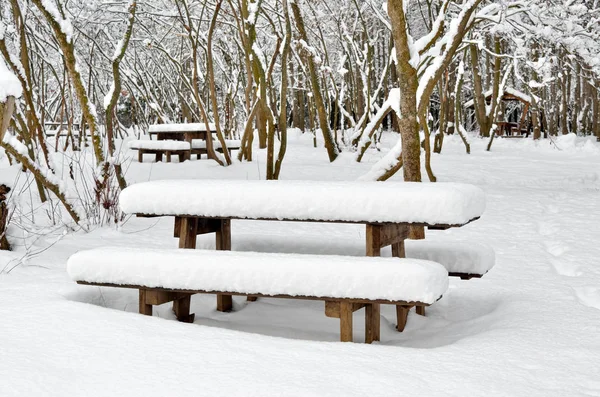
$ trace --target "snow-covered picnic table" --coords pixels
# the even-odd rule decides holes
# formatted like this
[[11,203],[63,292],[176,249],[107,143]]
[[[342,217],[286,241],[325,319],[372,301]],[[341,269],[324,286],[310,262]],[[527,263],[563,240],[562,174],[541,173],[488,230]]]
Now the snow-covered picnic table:
[[165,140],[176,140],[185,141],[192,145],[192,140],[203,140],[206,144],[206,151],[208,158],[212,158],[214,153],[213,144],[212,133],[216,131],[216,126],[213,122],[208,124],[208,131],[206,123],[188,123],[184,124],[157,124],[149,126],[148,132],[150,136],[156,135],[158,141]]
[[[131,185],[120,194],[120,205],[123,212],[141,217],[174,216],[174,236],[179,239],[179,247],[194,249],[196,245],[196,236],[201,234],[216,233],[216,250],[231,250],[231,220],[238,219],[293,221],[302,222],[330,222],[364,224],[366,228],[366,256],[380,256],[381,248],[391,245],[393,257],[405,257],[405,241],[408,237],[410,225],[425,226],[432,229],[445,229],[463,226],[479,218],[485,210],[485,196],[482,190],[472,185],[453,183],[424,183],[337,181],[259,181],[237,180],[160,180]],[[228,311],[232,305],[231,295],[218,295],[217,310]],[[398,329],[404,328],[407,313],[398,311]],[[456,272],[448,268],[448,272],[466,278],[472,277],[467,268]],[[482,274],[493,265],[493,261],[484,266]],[[481,270],[481,266],[474,264],[472,268]]]

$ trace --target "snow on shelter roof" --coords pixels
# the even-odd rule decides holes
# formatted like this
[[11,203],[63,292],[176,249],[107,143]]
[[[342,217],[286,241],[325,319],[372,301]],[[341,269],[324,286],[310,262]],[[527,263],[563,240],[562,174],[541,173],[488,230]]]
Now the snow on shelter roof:
[[433,303],[448,289],[448,273],[441,264],[419,259],[293,254],[283,254],[227,251],[104,247],[78,252],[70,257],[67,264],[67,270],[71,278],[77,281],[123,285],[136,285],[148,287],[186,290],[223,291],[239,293],[259,293],[267,295],[309,296]]
[[[187,123],[185,124],[158,124],[150,125],[148,132],[151,134],[159,133],[180,132],[189,132],[206,131],[206,123]],[[209,127],[211,131],[215,131],[217,126],[213,123],[209,123]]]
[[152,215],[186,215],[211,218],[232,218],[331,221],[337,222],[410,223],[421,223],[429,225],[461,225],[481,216],[485,208],[485,193],[479,188],[468,184],[448,183],[375,182],[357,181],[296,181],[292,180],[274,181],[222,180],[160,180],[131,185],[120,194],[120,207],[126,213]]
[[[504,95],[502,99],[507,100],[516,99],[527,103],[531,103],[531,96],[528,95],[522,92],[510,87],[506,87],[504,90]],[[474,100],[472,99],[468,101],[463,105],[466,108],[470,107],[474,105]],[[493,90],[489,90],[485,92],[485,97],[487,98],[491,97]]]

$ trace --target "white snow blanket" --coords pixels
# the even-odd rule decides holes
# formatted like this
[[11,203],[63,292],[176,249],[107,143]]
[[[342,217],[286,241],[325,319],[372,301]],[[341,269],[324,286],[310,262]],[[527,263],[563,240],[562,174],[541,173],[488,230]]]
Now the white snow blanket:
[[485,194],[481,189],[472,185],[455,183],[421,183],[353,181],[300,181],[286,180],[270,181],[248,180],[161,180],[135,184],[123,190],[120,196],[120,207],[126,213],[138,213],[152,215],[183,215],[232,218],[308,220],[323,221],[421,223],[432,225],[461,225],[481,216],[485,208]]
[[68,259],[67,269],[70,277],[77,281],[188,290],[222,291],[252,294],[328,297],[416,302],[431,304],[441,297],[448,287],[448,273],[443,266],[435,262],[416,259],[285,254],[204,250],[162,249],[107,247],[77,252]]
[[483,275],[489,271],[495,265],[495,252],[489,245],[482,244],[463,241],[451,242],[443,242],[423,240],[405,240],[406,257],[433,261],[439,263],[445,267],[449,273],[462,273]]
[[[149,126],[149,130],[148,130],[150,134],[163,133],[167,133],[171,132],[175,133],[182,132],[191,132],[206,131],[206,123],[187,123],[185,124],[156,124]],[[217,126],[213,123],[209,123],[209,127],[210,131],[215,131]]]
[[136,140],[129,142],[129,147],[132,149],[162,150],[190,150],[191,146],[189,142],[184,141],[168,140]]
[[[205,149],[206,147],[206,140],[196,139],[192,141],[192,149]],[[241,144],[241,140],[234,140],[227,139],[226,138],[225,143],[228,148],[236,149],[239,149]],[[216,148],[221,148],[221,142],[218,140],[214,140],[213,143],[213,147]]]

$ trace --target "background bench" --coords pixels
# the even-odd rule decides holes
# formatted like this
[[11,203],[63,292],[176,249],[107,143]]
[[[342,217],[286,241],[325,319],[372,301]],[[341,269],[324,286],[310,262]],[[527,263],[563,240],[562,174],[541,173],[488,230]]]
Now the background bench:
[[[199,140],[193,139],[191,147],[191,154],[195,154],[199,157],[204,154],[208,154],[205,140]],[[233,149],[234,150],[239,150],[241,145],[241,140],[236,140],[226,139],[225,143],[230,156]],[[220,141],[216,140],[213,140],[213,146],[216,151],[223,153],[223,149]]]
[[129,148],[133,150],[138,150],[138,162],[143,163],[143,154],[155,154],[155,161],[162,161],[163,155],[166,155],[166,161],[171,162],[172,155],[177,155],[179,158],[179,163],[190,159],[190,152],[191,146],[189,142],[172,140],[163,140],[159,141],[145,140],[135,140],[129,142]]
[[352,313],[364,307],[366,319],[365,342],[370,343],[380,339],[380,304],[392,304],[401,309],[404,320],[399,326],[404,327],[408,310],[415,306],[427,306],[437,301],[448,288],[448,275],[444,267],[435,262],[413,259],[379,258],[219,251],[106,247],[77,253],[69,258],[67,269],[70,277],[81,284],[139,289],[139,310],[141,314],[152,315],[152,306],[173,301],[175,313],[179,321],[192,322],[195,316],[190,313],[190,293],[225,293],[229,295],[249,295],[261,297],[320,300],[324,301],[326,316],[340,318],[340,341],[352,341]]

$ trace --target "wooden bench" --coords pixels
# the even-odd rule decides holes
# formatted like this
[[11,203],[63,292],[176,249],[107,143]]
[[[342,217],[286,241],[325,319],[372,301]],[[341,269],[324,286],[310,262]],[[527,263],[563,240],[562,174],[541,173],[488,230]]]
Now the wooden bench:
[[190,159],[190,152],[191,146],[189,142],[172,140],[162,140],[160,141],[144,140],[129,141],[129,148],[138,151],[138,162],[143,163],[143,154],[155,154],[155,162],[162,161],[163,155],[166,155],[166,162],[171,162],[172,155],[177,155],[179,158],[179,163]]
[[155,135],[157,140],[173,140],[186,141],[191,145],[194,140],[201,140],[205,142],[205,152],[210,160],[214,154],[212,134],[216,132],[216,125],[213,123],[205,124],[207,123],[186,123],[182,124],[157,124],[149,126],[148,132],[150,136]]
[[[179,238],[179,248],[195,249],[197,235],[215,233],[216,250],[231,250],[231,220],[246,219],[267,221],[314,222],[349,223],[365,225],[366,256],[380,256],[382,248],[391,246],[392,256],[400,258],[405,257],[405,241],[408,237],[410,225],[440,230],[464,226],[479,218],[485,209],[485,193],[480,189],[471,185],[448,183],[427,184],[423,183],[339,181],[282,181],[216,180],[165,180],[140,183],[129,186],[120,195],[120,205],[123,212],[143,217],[174,216],[173,236]],[[232,304],[231,295],[217,294],[217,311],[228,311]],[[401,324],[405,318],[400,307],[397,324]],[[225,200],[214,200],[223,196]]]
[[176,319],[186,322],[194,322],[194,315],[190,313],[191,294],[199,293],[237,295],[246,295],[257,297],[320,300],[325,302],[325,315],[340,319],[340,341],[353,341],[352,313],[364,307],[366,323],[365,330],[365,342],[369,343],[380,340],[380,304],[394,304],[403,321],[398,327],[404,329],[409,308],[428,306],[438,300],[448,288],[447,271],[439,263],[413,259],[356,257],[191,250],[105,247],[76,253],[68,261],[67,269],[70,277],[80,284],[99,286],[134,288],[139,290],[139,313],[152,316],[152,306],[174,301]]
[[[199,140],[193,139],[191,147],[191,154],[197,155],[199,159],[201,155],[205,154],[207,155],[208,153],[205,140]],[[241,146],[241,140],[236,140],[226,139],[225,142],[230,157],[232,150],[239,150]],[[216,151],[223,153],[223,149],[220,141],[214,139],[213,146]]]
[[464,241],[443,241],[415,240],[408,240],[405,242],[406,256],[408,258],[421,259],[433,261],[439,263],[446,268],[450,277],[458,277],[464,280],[482,277],[495,266],[495,253],[492,247],[484,244]]

